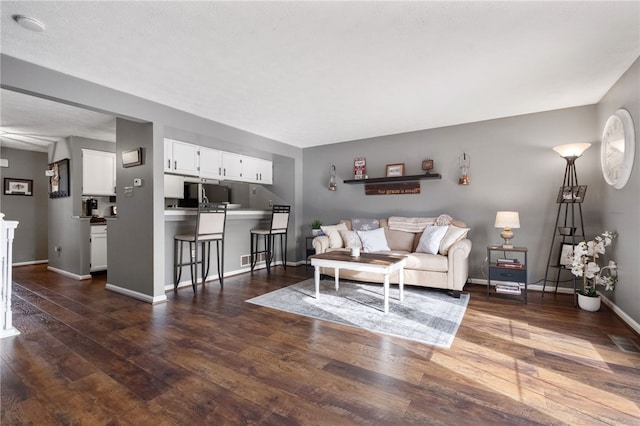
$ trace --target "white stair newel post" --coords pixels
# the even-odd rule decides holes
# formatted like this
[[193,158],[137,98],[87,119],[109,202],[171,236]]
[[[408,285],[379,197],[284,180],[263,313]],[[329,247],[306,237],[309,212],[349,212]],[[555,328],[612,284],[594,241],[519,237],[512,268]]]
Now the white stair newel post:
[[19,331],[13,327],[12,320],[12,311],[11,307],[12,303],[11,299],[12,295],[12,247],[14,236],[14,232],[18,225],[18,221],[8,221],[4,220],[4,214],[0,213],[0,250],[1,276],[2,280],[0,289],[1,293],[0,308],[1,323],[0,338],[17,335]]

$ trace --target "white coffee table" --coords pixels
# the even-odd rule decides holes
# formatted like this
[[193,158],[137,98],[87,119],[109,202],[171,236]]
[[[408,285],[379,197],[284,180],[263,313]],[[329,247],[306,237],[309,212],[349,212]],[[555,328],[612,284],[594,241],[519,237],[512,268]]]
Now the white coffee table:
[[403,301],[404,272],[404,268],[406,264],[406,256],[374,253],[362,253],[357,257],[351,256],[350,252],[342,251],[335,251],[310,256],[311,265],[315,268],[314,271],[316,299],[319,299],[320,293],[319,289],[320,279],[320,267],[333,268],[335,273],[335,286],[336,292],[339,288],[339,269],[346,269],[367,272],[380,273],[384,275],[384,313],[387,314],[389,309],[389,277],[393,272],[398,271],[399,279],[399,291],[400,301]]

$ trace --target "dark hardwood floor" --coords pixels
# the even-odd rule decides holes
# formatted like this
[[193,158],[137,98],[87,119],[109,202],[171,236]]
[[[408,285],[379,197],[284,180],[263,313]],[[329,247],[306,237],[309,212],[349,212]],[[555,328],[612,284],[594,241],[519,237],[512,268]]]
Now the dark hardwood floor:
[[530,294],[528,306],[510,298],[485,298],[484,287],[468,285],[472,297],[452,348],[444,349],[263,308],[244,301],[312,276],[312,271],[301,267],[227,277],[223,291],[215,281],[199,288],[195,297],[190,287],[167,293],[169,302],[154,306],[104,290],[105,275],[79,282],[47,271],[45,265],[14,268],[14,323],[22,334],[1,340],[1,425],[216,425],[361,424],[384,425],[414,424],[473,425],[496,424],[561,424],[574,425],[609,424],[640,425],[640,355],[622,352],[610,341],[609,334],[626,336],[640,343],[640,338],[606,307],[594,314],[574,308],[572,296]]

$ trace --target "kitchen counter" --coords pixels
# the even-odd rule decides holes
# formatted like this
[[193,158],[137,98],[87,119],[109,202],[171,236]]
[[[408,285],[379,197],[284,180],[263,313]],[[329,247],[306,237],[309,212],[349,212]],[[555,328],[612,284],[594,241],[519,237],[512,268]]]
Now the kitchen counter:
[[[272,212],[271,210],[233,208],[228,210],[225,231],[224,258],[224,267],[225,277],[250,270],[250,265],[246,263],[250,252],[250,230],[257,227],[268,228]],[[174,252],[175,246],[174,235],[194,233],[197,214],[197,208],[167,208],[164,213],[165,221],[165,289],[172,290],[174,278]],[[215,246],[212,250],[212,261],[208,278],[215,280],[207,284],[211,288],[218,289]],[[184,267],[181,279],[181,286],[191,286],[191,281],[189,267]],[[183,263],[188,260],[188,248],[184,253]],[[190,293],[190,288],[185,292]]]
[[[263,219],[271,217],[271,210],[245,209],[227,209],[227,220],[248,219]],[[165,221],[178,221],[193,218],[197,215],[197,208],[169,208],[165,210]]]

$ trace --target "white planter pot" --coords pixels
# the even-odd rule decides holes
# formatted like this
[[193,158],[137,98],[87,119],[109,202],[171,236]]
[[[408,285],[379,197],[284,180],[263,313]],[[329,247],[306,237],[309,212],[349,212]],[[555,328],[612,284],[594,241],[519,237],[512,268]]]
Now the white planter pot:
[[320,231],[320,229],[312,229],[312,236],[314,236],[314,237],[318,235]]
[[599,310],[601,305],[601,296],[593,297],[585,296],[579,293],[578,294],[578,304],[581,309],[592,312],[595,312]]

